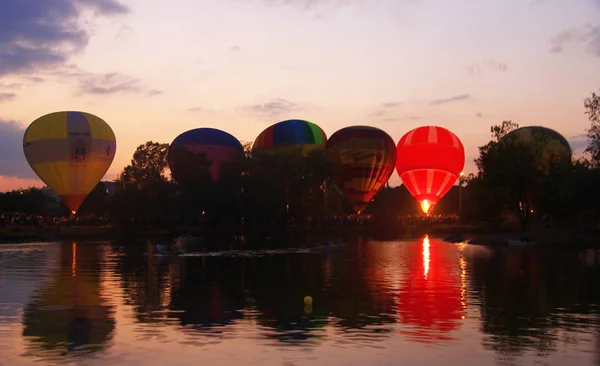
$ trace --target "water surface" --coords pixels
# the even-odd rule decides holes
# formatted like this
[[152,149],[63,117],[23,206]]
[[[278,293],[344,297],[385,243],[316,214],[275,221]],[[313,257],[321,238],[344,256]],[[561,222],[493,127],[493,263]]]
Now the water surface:
[[[358,239],[334,248],[284,250],[200,252],[178,257],[153,256],[153,243],[79,242],[0,244],[0,365],[50,364],[115,365],[142,363],[146,365],[196,365],[200,363],[220,365],[437,365],[448,364],[491,365],[600,365],[600,251],[494,250],[479,246],[447,244],[431,238],[408,242],[383,242]],[[304,304],[306,295],[313,299],[313,304]]]

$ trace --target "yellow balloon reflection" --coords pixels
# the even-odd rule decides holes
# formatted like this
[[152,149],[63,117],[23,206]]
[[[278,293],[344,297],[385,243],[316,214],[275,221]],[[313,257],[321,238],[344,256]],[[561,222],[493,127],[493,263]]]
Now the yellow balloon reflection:
[[48,284],[43,287],[34,297],[32,302],[25,307],[23,318],[23,335],[29,338],[31,342],[28,353],[38,356],[50,357],[54,352],[61,356],[73,353],[91,352],[102,350],[111,337],[115,326],[114,313],[114,308],[106,303],[101,286],[101,279],[94,267],[99,261],[99,247],[92,245],[85,245],[78,247],[77,243],[63,243],[60,249],[60,269],[53,275]]

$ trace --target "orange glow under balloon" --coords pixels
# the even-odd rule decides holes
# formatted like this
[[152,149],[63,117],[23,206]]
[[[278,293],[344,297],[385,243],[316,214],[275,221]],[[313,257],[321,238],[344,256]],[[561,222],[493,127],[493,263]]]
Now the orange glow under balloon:
[[429,212],[429,211],[433,205],[430,204],[428,200],[425,199],[425,200],[420,201],[420,205],[423,212],[423,213],[428,214]]

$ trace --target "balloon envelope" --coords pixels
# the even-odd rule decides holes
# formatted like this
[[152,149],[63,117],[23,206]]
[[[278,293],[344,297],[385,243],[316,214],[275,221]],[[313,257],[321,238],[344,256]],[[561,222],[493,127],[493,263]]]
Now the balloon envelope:
[[43,182],[59,196],[70,210],[74,213],[78,210],[85,197],[90,193],[105,174],[113,161],[116,149],[116,139],[113,131],[109,125],[97,116],[85,112],[71,111],[62,111],[48,114],[41,117],[32,122],[25,132],[23,139],[23,149],[26,159],[33,170]]
[[185,183],[194,177],[207,172],[210,174],[212,181],[219,181],[224,168],[229,163],[232,168],[241,173],[241,165],[235,163],[239,163],[243,160],[244,154],[243,147],[238,139],[226,132],[212,128],[197,128],[185,132],[176,137],[170,145],[168,155],[168,165],[175,180],[180,183]]
[[540,126],[525,126],[512,131],[505,135],[501,140],[508,142],[512,141],[525,144],[533,147],[537,165],[545,172],[547,173],[551,163],[553,160],[564,159],[570,162],[572,153],[571,147],[567,140],[559,133],[551,129]]
[[324,149],[327,139],[326,135],[320,127],[309,121],[293,119],[279,122],[270,126],[260,133],[253,145],[252,152],[258,152],[262,153],[267,152],[276,153],[285,152],[298,153],[305,156],[311,151]]
[[359,213],[364,210],[373,197],[385,184],[393,173],[396,159],[396,151],[393,139],[385,132],[375,127],[363,126],[351,126],[339,130],[332,135],[327,142],[327,159],[334,171],[333,181],[337,185]]
[[436,126],[422,126],[408,132],[399,141],[397,147],[396,169],[403,183],[411,194],[418,200],[424,213],[428,213],[433,205],[437,203],[450,189],[457,180],[464,167],[465,157],[463,144],[455,134],[444,128]]

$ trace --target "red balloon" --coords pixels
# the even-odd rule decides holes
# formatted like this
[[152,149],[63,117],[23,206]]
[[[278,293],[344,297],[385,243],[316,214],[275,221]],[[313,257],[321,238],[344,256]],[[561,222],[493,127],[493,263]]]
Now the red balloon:
[[450,189],[457,180],[463,170],[465,162],[465,154],[463,144],[455,134],[444,128],[436,126],[422,126],[408,132],[401,138],[397,145],[396,170],[407,189],[419,202],[424,213],[429,213],[432,206],[436,204]]

